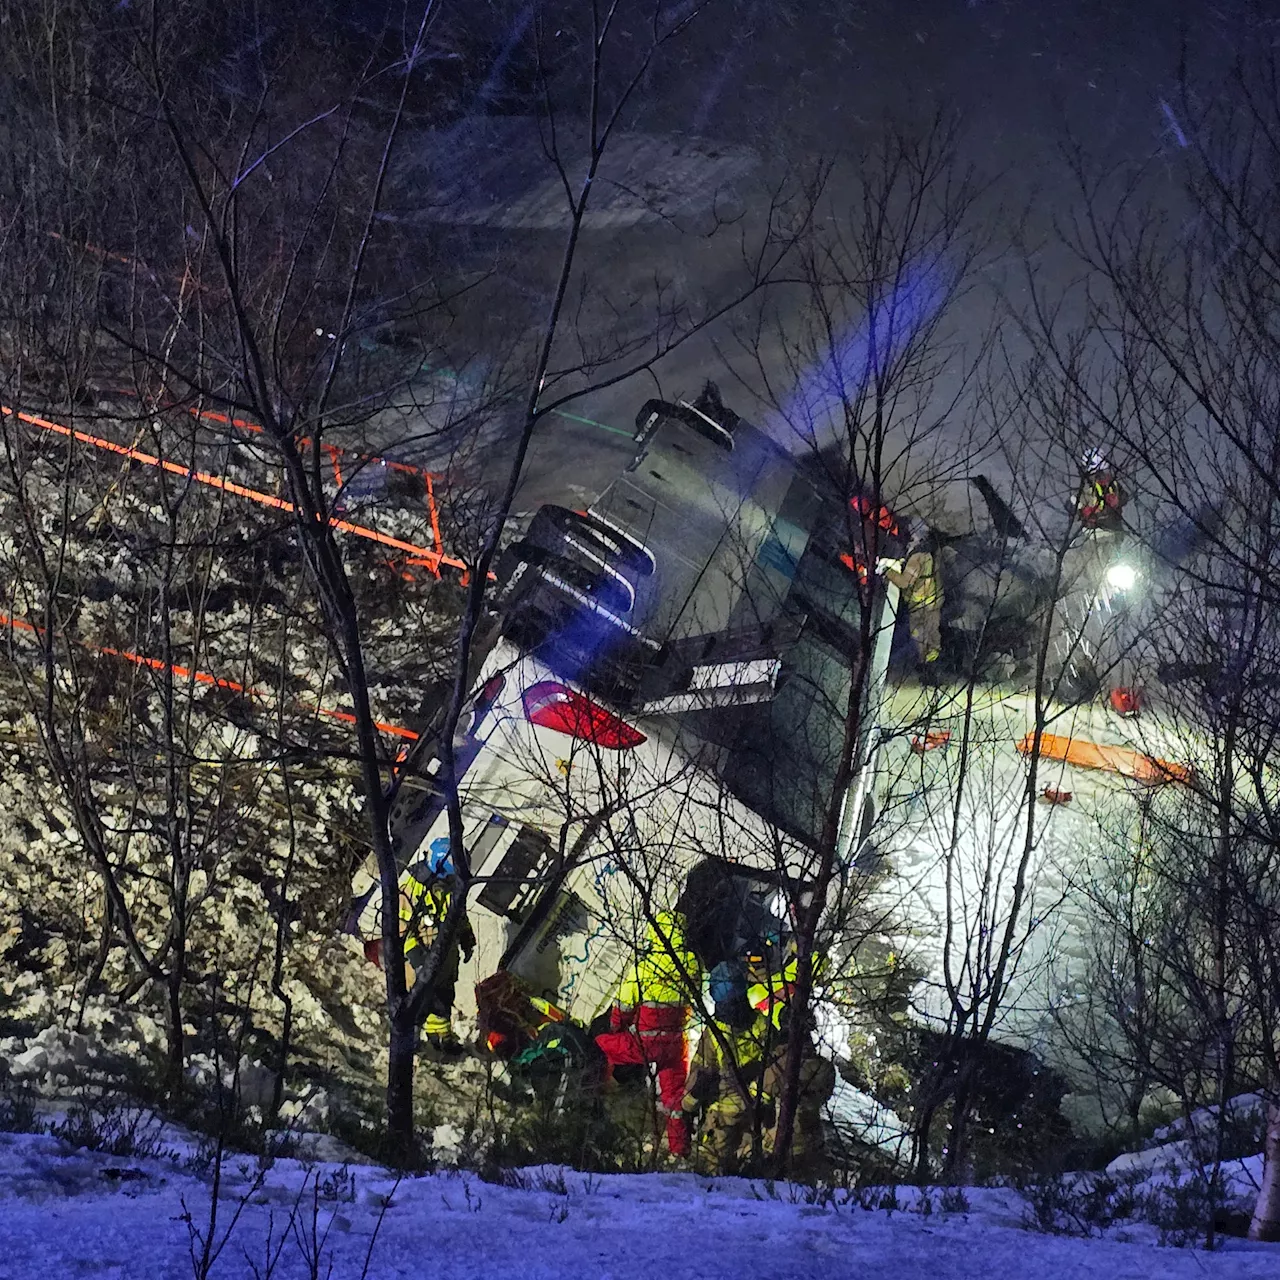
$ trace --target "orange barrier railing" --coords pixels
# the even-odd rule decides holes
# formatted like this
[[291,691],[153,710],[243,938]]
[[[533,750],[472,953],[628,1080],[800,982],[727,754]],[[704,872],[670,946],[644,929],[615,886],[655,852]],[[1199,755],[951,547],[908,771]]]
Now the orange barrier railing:
[[[1178,782],[1189,785],[1194,782],[1194,774],[1188,767],[1153,757],[1129,747],[1097,744],[1062,735],[1042,734],[1039,743],[1039,754],[1042,758],[1057,760],[1077,767],[1109,771],[1148,785],[1171,782]],[[1017,745],[1017,750],[1024,755],[1032,754],[1036,749],[1035,733],[1028,733]]]
[[[191,679],[199,683],[236,692],[254,699],[269,700],[265,692],[207,672],[126,650],[79,641],[79,647],[124,661],[136,666],[157,671],[169,671],[180,679]],[[45,628],[19,617],[0,612],[0,629],[20,630],[35,635],[45,635]],[[417,741],[420,735],[405,727],[375,720],[375,728],[390,735],[411,741]],[[305,709],[330,719],[352,724],[356,722],[355,714],[316,705]]]
[[[199,471],[168,459],[0,404],[0,414],[39,428],[143,464],[149,465],[222,491],[286,513],[294,513],[295,505],[286,499],[245,486],[208,472]],[[462,560],[445,555],[436,549],[421,546],[335,516],[329,516],[328,523],[333,528],[402,552],[424,565],[437,575],[441,564],[467,573],[467,566]],[[438,536],[439,524],[432,490],[431,511],[433,538]]]
[[[324,445],[340,490],[344,483],[339,458],[349,455],[361,462],[376,464],[401,473],[416,475],[424,480],[429,520],[433,538],[433,549],[416,548],[361,526],[335,518],[329,520],[333,527],[407,551],[411,558],[400,565],[391,564],[406,580],[415,580],[410,568],[424,567],[438,579],[442,565],[461,570],[463,586],[469,583],[469,573],[464,561],[443,554],[439,516],[435,498],[435,481],[438,477],[424,468],[375,455],[346,450],[338,446]],[[91,243],[72,241],[52,229],[46,233],[53,239],[84,250],[104,260],[141,269],[153,278],[158,274],[146,264],[125,255]],[[260,424],[214,411],[191,408],[193,415],[255,433],[264,432]],[[217,486],[229,492],[258,502],[269,496],[228,482]],[[129,453],[136,460],[153,465],[166,465],[146,454]],[[111,444],[81,433],[71,433],[89,443],[110,448]],[[202,483],[211,483],[206,473],[193,473],[182,470]],[[269,504],[291,512],[294,507],[277,499]],[[42,426],[52,426],[18,413],[20,419]],[[299,442],[304,449],[312,443],[305,437]],[[118,394],[133,396],[135,392],[123,388]],[[14,412],[0,405],[0,413]],[[179,464],[171,464],[165,469],[176,470]]]
[[[352,458],[358,463],[381,466],[390,470],[419,477],[424,482],[426,503],[434,547],[442,546],[439,515],[435,497],[435,481],[439,478],[437,474],[418,466],[325,443],[322,448],[330,462],[338,490],[343,487],[344,481],[341,464],[342,458]],[[232,416],[217,411],[193,409],[189,410],[194,416],[256,434],[262,434],[264,430],[261,425],[251,420]],[[437,559],[425,561],[419,558],[411,558],[398,567],[403,576],[411,580],[414,576],[406,570],[411,567],[426,567],[436,578],[440,578],[440,564],[462,569],[464,586],[470,577],[461,562],[449,557],[441,556]],[[312,446],[312,439],[305,437],[298,443],[304,449]]]
[[[401,473],[419,476],[429,483],[436,477],[435,473],[409,463],[348,449],[330,444],[324,444],[323,449],[331,458],[350,457],[360,462],[377,464]],[[263,434],[264,430],[261,425],[248,419],[230,416],[217,411],[191,408],[189,412],[200,418],[230,426],[256,434]],[[308,437],[302,437],[299,442],[300,447],[305,449],[311,446],[312,440]]]
[[[442,563],[465,570],[465,564],[439,554],[438,549],[441,545],[438,513],[435,502],[434,489],[435,474],[413,464],[401,462],[375,455],[346,450],[338,446],[325,445],[324,449],[332,464],[339,488],[343,482],[338,459],[349,454],[358,461],[380,465],[401,473],[419,476],[424,480],[427,493],[427,503],[435,549],[431,554],[440,558],[433,570],[438,578],[438,564]],[[82,249],[105,260],[129,266],[138,266],[152,276],[157,275],[152,268],[128,256],[91,243],[70,241],[60,233],[52,230],[47,232],[50,238]],[[233,417],[216,411],[191,408],[190,412],[199,417],[258,434],[263,432],[262,426],[248,419]],[[133,397],[137,393],[127,389],[120,389],[119,394]],[[307,437],[299,442],[304,449],[312,443]]]
[[131,266],[138,265],[151,276],[155,275],[152,269],[123,254],[111,251],[91,243],[71,241],[58,232],[50,230],[46,233],[50,238],[86,251],[105,260]]

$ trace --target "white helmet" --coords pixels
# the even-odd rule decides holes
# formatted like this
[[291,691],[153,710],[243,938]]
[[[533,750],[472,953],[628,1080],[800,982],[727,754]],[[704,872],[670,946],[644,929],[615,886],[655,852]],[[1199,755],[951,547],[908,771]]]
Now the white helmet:
[[1081,459],[1081,464],[1085,472],[1091,474],[1105,470],[1109,467],[1109,462],[1105,454],[1099,449],[1094,448],[1086,451]]

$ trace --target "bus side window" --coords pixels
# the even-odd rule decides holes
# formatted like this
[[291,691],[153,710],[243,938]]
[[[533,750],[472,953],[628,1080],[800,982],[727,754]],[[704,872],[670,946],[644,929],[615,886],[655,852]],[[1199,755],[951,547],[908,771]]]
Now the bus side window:
[[541,881],[541,874],[550,864],[555,851],[552,842],[536,829],[525,826],[519,833],[504,855],[496,870],[477,896],[477,902],[490,911],[520,922]]

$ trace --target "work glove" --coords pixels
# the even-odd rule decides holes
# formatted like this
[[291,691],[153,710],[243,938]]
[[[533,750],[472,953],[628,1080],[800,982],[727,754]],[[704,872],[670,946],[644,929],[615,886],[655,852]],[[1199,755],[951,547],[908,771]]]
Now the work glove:
[[877,558],[876,565],[876,572],[882,574],[888,570],[892,570],[896,572],[901,572],[903,565],[903,560],[885,557]]
[[460,942],[460,951],[463,960],[469,962],[474,954],[475,945],[473,941],[469,940],[464,940]]

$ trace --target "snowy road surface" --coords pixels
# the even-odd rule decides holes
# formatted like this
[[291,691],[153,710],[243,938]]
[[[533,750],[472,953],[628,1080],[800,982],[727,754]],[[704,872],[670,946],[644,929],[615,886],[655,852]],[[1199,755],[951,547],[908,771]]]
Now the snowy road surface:
[[[619,1280],[819,1280],[959,1280],[963,1277],[1037,1280],[1273,1277],[1280,1272],[1277,1249],[1235,1241],[1215,1255],[1163,1248],[1135,1237],[1134,1241],[1064,1239],[1023,1230],[1021,1202],[1013,1192],[972,1190],[972,1212],[946,1215],[818,1206],[782,1186],[778,1199],[741,1181],[670,1175],[592,1177],[550,1170],[524,1173],[529,1190],[490,1185],[469,1174],[438,1174],[407,1179],[396,1189],[386,1170],[357,1166],[347,1183],[336,1165],[316,1167],[336,1197],[319,1201],[320,1276],[360,1277],[384,1197],[391,1196],[367,1275],[422,1280],[574,1280],[578,1277]],[[174,1161],[120,1159],[73,1150],[52,1137],[0,1134],[0,1279],[87,1277],[191,1277],[187,1210],[196,1226],[208,1225],[209,1185]],[[287,1227],[306,1173],[295,1161],[278,1161],[255,1193],[253,1159],[229,1157],[217,1237],[221,1239],[242,1201],[246,1203],[209,1275],[216,1277],[266,1275],[267,1239],[283,1242],[273,1274],[280,1280],[309,1275],[311,1196],[291,1231]]]

